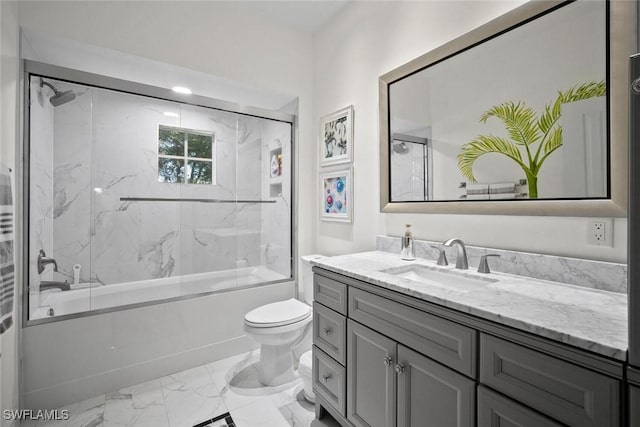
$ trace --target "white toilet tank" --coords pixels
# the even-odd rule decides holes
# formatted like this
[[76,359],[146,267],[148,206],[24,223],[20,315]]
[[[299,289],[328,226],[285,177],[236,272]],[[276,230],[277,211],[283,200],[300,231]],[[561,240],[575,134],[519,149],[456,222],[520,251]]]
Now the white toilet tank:
[[301,271],[299,276],[299,280],[301,281],[302,296],[304,300],[307,304],[312,305],[313,301],[313,274],[312,269],[311,260],[323,258],[325,257],[322,255],[314,254],[312,255],[301,256]]

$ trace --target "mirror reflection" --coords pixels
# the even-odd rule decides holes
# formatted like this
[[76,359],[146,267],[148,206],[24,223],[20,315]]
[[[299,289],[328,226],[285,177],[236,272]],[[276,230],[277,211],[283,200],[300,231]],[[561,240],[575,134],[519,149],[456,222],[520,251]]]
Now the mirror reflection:
[[389,85],[389,157],[391,202],[438,201],[609,198],[607,102],[607,6],[605,1],[578,1],[562,6],[538,18],[394,82]]

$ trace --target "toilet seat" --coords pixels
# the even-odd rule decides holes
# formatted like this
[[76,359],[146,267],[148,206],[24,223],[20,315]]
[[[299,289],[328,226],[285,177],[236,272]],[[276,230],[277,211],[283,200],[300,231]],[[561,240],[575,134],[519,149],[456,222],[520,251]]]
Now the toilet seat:
[[271,328],[289,325],[299,322],[308,318],[312,315],[312,308],[298,300],[292,298],[287,300],[268,304],[257,308],[249,312],[245,316],[245,325],[255,328]]

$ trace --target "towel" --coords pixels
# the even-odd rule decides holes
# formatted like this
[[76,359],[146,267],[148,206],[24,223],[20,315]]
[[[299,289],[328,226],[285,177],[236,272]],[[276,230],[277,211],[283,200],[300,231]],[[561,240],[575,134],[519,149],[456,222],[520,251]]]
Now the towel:
[[489,197],[492,200],[502,200],[513,199],[517,198],[515,193],[501,193],[499,194],[490,194]]
[[489,184],[489,193],[491,194],[514,193],[515,193],[515,183],[495,183],[493,184]]
[[490,197],[489,194],[467,194],[465,198],[468,200],[489,200]]
[[13,222],[13,203],[12,198],[10,169],[3,164],[0,164],[0,335],[12,326],[13,322],[13,316],[14,286],[15,282],[14,267]]
[[488,184],[467,184],[466,189],[466,193],[467,195],[488,194],[489,192],[489,188]]

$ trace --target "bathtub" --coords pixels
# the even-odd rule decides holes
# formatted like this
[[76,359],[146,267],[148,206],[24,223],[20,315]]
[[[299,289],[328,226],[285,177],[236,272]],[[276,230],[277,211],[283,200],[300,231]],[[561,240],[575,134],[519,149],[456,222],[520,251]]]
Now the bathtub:
[[260,284],[291,279],[263,266],[259,266],[170,277],[140,281],[120,283],[67,291],[53,290],[47,290],[40,293],[40,306],[31,310],[31,320],[98,310],[162,300],[173,299],[181,297],[244,288]]

